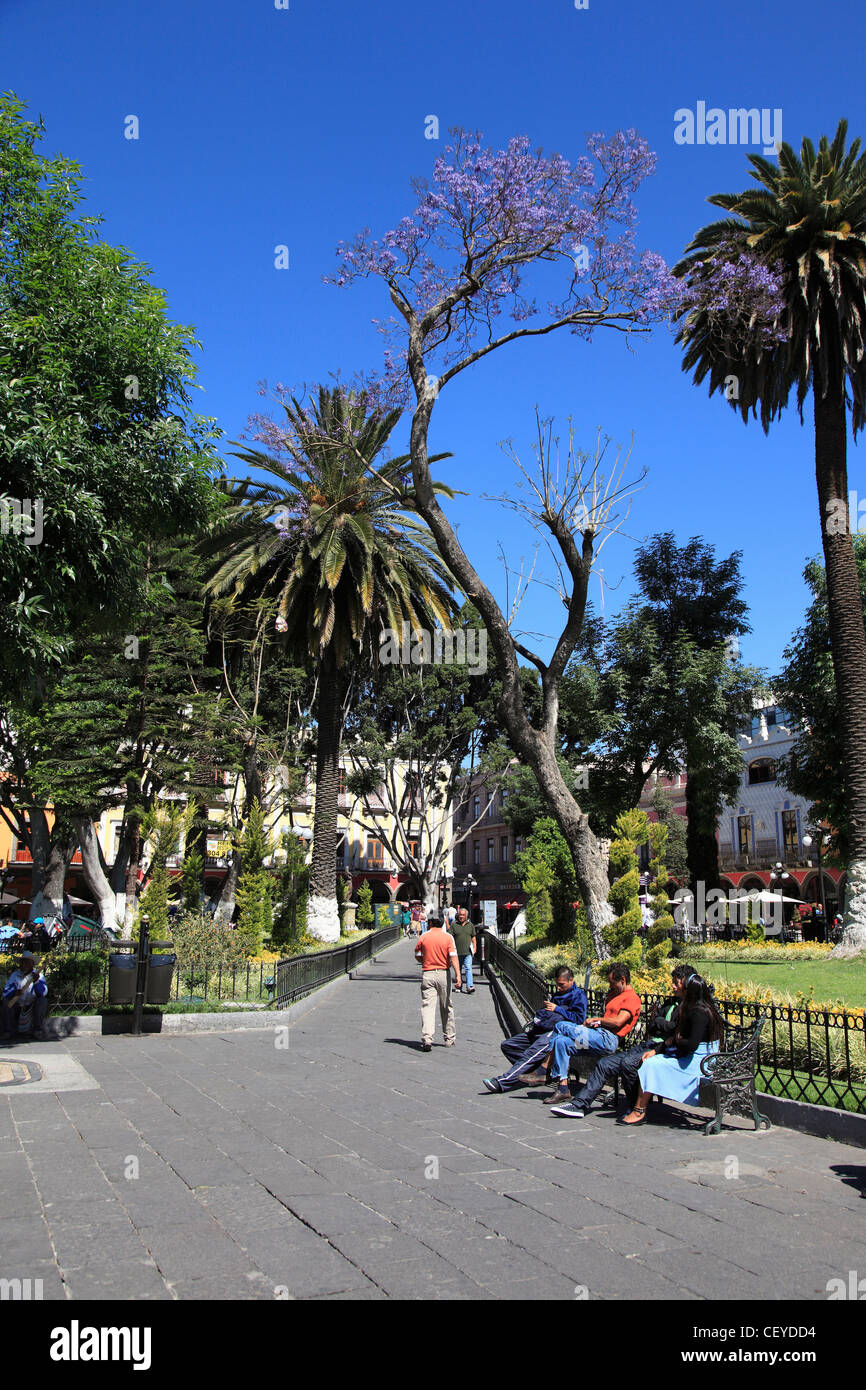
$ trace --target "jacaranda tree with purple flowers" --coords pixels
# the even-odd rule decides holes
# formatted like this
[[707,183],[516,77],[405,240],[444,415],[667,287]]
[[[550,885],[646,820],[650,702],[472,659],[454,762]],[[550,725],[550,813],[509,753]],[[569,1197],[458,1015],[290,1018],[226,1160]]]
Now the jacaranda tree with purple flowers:
[[[581,498],[581,507],[565,507],[565,493],[542,482],[537,519],[553,536],[568,574],[567,619],[547,661],[516,641],[496,600],[481,580],[439,504],[430,475],[427,432],[441,390],[475,362],[514,341],[566,329],[586,340],[601,326],[633,336],[668,316],[678,301],[679,288],[659,255],[635,248],[636,211],[632,197],[654,167],[655,157],[634,131],[588,138],[586,156],[574,161],[532,150],[526,136],[515,137],[500,151],[484,146],[481,135],[455,129],[444,155],[436,160],[431,181],[413,184],[418,201],[414,211],[378,241],[367,232],[340,248],[341,266],[333,281],[341,285],[374,275],[385,281],[393,311],[379,326],[386,337],[386,381],[396,396],[409,403],[412,413],[410,452],[416,504],[449,568],[480,613],[496,653],[503,689],[499,712],[515,749],[530,767],[570,847],[597,954],[605,955],[602,928],[610,917],[605,859],[583,811],[568,789],[557,764],[559,684],[580,632],[597,538],[609,514],[609,494],[603,504],[586,503],[579,478],[572,473],[567,490]],[[531,661],[541,674],[541,715],[533,723],[521,694],[519,655]],[[545,280],[552,291],[542,299]]]

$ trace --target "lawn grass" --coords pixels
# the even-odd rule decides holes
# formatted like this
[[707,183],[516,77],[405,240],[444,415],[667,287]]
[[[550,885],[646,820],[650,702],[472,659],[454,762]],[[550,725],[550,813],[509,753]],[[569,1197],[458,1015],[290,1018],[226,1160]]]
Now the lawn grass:
[[713,983],[751,984],[760,989],[768,989],[780,995],[780,1002],[785,1002],[784,996],[794,997],[799,991],[808,996],[811,989],[816,1003],[842,1003],[854,1007],[866,1007],[866,956],[852,960],[844,960],[773,962],[726,962],[719,959],[698,959],[693,963]]

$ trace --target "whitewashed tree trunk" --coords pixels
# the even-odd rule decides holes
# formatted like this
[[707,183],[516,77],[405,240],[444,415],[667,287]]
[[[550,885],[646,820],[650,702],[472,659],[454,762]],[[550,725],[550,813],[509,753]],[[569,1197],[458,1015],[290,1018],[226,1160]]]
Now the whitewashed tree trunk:
[[848,866],[846,883],[843,938],[830,954],[832,958],[849,958],[857,955],[866,948],[866,864],[861,860],[854,860]]

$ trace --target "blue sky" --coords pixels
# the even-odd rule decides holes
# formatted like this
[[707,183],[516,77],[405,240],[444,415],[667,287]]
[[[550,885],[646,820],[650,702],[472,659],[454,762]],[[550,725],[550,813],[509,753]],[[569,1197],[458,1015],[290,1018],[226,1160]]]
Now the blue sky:
[[[730,0],[725,6],[597,0],[577,11],[572,0],[418,1],[291,0],[287,11],[266,0],[157,0],[119,5],[113,0],[2,0],[0,23],[4,89],[16,91],[48,127],[43,149],[76,158],[85,170],[88,210],[103,213],[105,239],[129,247],[167,293],[172,317],[195,328],[201,344],[197,406],[235,440],[261,402],[256,389],[260,379],[297,386],[379,365],[380,341],[369,320],[388,309],[377,282],[339,290],[321,281],[335,267],[334,246],[367,225],[381,233],[414,207],[409,180],[429,173],[451,124],[480,129],[497,146],[524,131],[534,144],[578,158],[589,131],[636,127],[658,154],[657,172],[638,193],[639,242],[675,262],[697,228],[714,217],[706,196],[748,186],[747,147],[675,144],[674,111],[685,106],[782,108],[785,140],[832,134],[844,115],[851,135],[866,135],[862,73],[863,5],[837,0],[831,25],[803,0]],[[811,427],[790,410],[768,435],[689,382],[670,334],[662,327],[629,351],[619,334],[601,332],[589,346],[564,333],[498,351],[442,392],[430,443],[455,455],[439,474],[471,494],[453,505],[464,543],[486,582],[504,596],[499,544],[513,567],[532,560],[534,537],[512,513],[482,499],[510,489],[514,476],[497,443],[508,437],[528,459],[536,404],[564,430],[570,414],[580,446],[592,449],[598,429],[627,446],[633,433],[632,471],[650,470],[627,527],[603,552],[604,594],[594,580],[593,602],[612,615],[630,594],[634,543],[661,529],[706,539],[721,554],[740,548],[754,633],[740,644],[743,658],[773,670],[805,607],[802,564],[821,550]],[[547,589],[534,585],[521,613],[521,627],[550,634],[563,609]],[[863,449],[849,450],[849,486],[866,498]],[[274,269],[274,247],[289,246],[290,270]],[[439,117],[441,140],[425,140],[425,116]],[[123,138],[128,115],[140,119],[140,139]]]

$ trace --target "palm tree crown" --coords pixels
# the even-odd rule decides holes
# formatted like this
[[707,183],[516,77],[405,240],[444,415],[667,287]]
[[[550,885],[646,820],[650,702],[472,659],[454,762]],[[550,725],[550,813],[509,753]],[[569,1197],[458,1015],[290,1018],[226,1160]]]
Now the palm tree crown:
[[832,142],[822,136],[817,154],[810,140],[803,138],[800,159],[788,143],[778,149],[778,168],[759,155],[748,155],[758,187],[738,194],[717,194],[707,201],[735,215],[699,230],[674,272],[699,289],[724,263],[732,279],[734,263],[741,254],[752,259],[757,275],[775,265],[782,281],[778,315],[768,334],[755,333],[756,321],[747,298],[741,307],[748,332],[734,339],[719,332],[719,318],[705,301],[690,304],[682,317],[678,340],[685,344],[683,370],[694,370],[696,383],[710,373],[710,394],[721,388],[730,375],[738,379],[738,395],[728,395],[746,419],[750,411],[760,417],[765,430],[787,403],[791,387],[796,387],[800,415],[810,384],[821,398],[839,381],[847,382],[855,433],[862,427],[866,413],[866,155],[859,155],[860,141],[856,139],[845,154],[846,122],[842,121]]
[[367,413],[365,398],[322,386],[314,411],[294,399],[285,408],[288,428],[278,439],[289,456],[286,462],[252,450],[235,455],[242,461],[277,480],[273,483],[245,480],[229,484],[229,505],[209,549],[222,552],[208,583],[212,594],[273,598],[270,615],[296,660],[317,663],[327,654],[341,668],[361,654],[370,655],[377,629],[386,626],[398,631],[407,619],[414,628],[447,625],[456,611],[451,577],[435,550],[428,528],[411,515],[412,491],[406,480],[406,458],[391,458],[374,466],[399,418],[399,411]]

